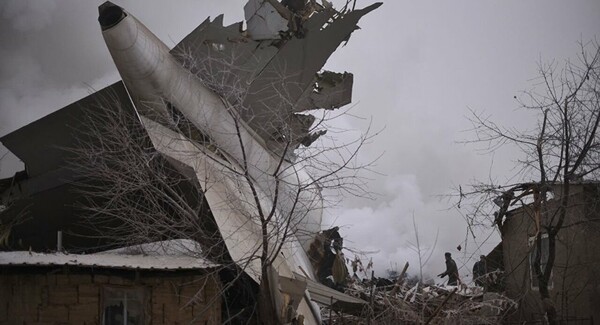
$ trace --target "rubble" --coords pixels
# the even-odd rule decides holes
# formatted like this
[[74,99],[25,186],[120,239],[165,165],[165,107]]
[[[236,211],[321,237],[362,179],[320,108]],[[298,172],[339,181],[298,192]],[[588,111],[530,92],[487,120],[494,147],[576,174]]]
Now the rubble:
[[[405,264],[398,276],[391,279],[375,277],[372,260],[365,265],[357,255],[353,260],[344,260],[351,264],[352,276],[346,270],[336,276],[334,261],[343,256],[343,239],[340,235],[338,226],[320,232],[311,244],[308,254],[318,279],[322,284],[317,302],[324,307],[321,311],[324,324],[401,324],[405,323],[432,324],[497,324],[517,307],[516,302],[497,292],[489,292],[499,287],[495,284],[503,278],[503,271],[488,272],[480,278],[486,287],[478,286],[468,286],[459,281],[459,286],[445,285],[429,285],[421,282],[411,283],[407,275],[409,264]],[[325,291],[327,286],[358,300],[351,300],[332,291]],[[342,273],[346,279],[338,279]],[[363,274],[363,280],[356,274]]]
[[322,309],[322,316],[325,324],[401,324],[405,323],[430,324],[497,324],[516,308],[516,302],[499,293],[485,292],[482,287],[426,285],[419,283],[410,286],[401,276],[399,281],[394,284],[386,286],[376,286],[380,279],[374,277],[369,280],[356,280],[349,284],[344,292],[349,295],[369,302],[369,305],[355,313],[348,313],[326,307]]

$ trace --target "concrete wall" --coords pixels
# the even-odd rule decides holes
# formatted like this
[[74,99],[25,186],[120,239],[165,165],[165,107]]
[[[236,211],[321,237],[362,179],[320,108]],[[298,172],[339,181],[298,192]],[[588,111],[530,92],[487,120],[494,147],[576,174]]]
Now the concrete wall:
[[[593,317],[596,321],[600,320],[599,280],[600,274],[600,224],[597,220],[600,216],[596,205],[599,201],[595,191],[583,191],[582,185],[574,188],[564,226],[557,236],[555,265],[551,279],[552,285],[550,296],[556,307],[559,317],[565,320],[573,318],[589,318]],[[528,240],[537,233],[531,206],[526,206],[514,211],[507,219],[503,227],[504,236],[503,241],[504,263],[506,274],[506,287],[509,297],[519,300],[520,306],[512,320],[527,321],[542,320],[544,311],[539,295],[539,291],[531,286],[530,278],[529,245]],[[548,217],[558,209],[558,203],[549,204]]]
[[[187,275],[182,276],[175,272],[173,274],[149,275],[142,274],[136,277],[125,277],[117,275],[122,271],[114,271],[115,275],[101,274],[77,274],[60,272],[53,274],[35,273],[30,270],[22,273],[14,273],[13,269],[7,268],[0,273],[0,324],[99,324],[102,318],[101,306],[103,287],[145,287],[146,299],[146,324],[221,324],[221,309],[220,286],[217,278],[210,276]],[[192,304],[190,301],[195,295],[197,299]]]

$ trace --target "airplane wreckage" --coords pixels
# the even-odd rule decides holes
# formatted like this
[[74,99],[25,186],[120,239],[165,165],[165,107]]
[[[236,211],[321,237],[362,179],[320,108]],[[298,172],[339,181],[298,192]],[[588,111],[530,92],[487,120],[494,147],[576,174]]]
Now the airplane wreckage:
[[[65,154],[56,149],[73,143],[73,136],[66,126],[77,124],[76,111],[108,98],[117,98],[123,108],[131,108],[150,139],[155,150],[193,178],[200,188],[231,259],[257,284],[264,278],[273,280],[272,292],[277,298],[275,311],[292,310],[294,315],[302,315],[305,324],[320,323],[319,307],[315,302],[327,304],[337,301],[349,304],[362,304],[361,300],[336,292],[317,283],[317,269],[307,253],[321,229],[323,201],[318,183],[307,172],[294,151],[301,146],[307,147],[326,131],[311,132],[315,117],[305,112],[316,109],[336,109],[351,102],[353,74],[322,71],[325,62],[341,43],[348,41],[360,18],[381,5],[376,3],[363,9],[337,11],[327,2],[301,1],[250,0],[245,6],[246,30],[241,22],[223,27],[223,16],[204,21],[171,50],[131,14],[109,1],[99,7],[99,21],[105,42],[122,80],[2,138],[3,144],[25,163],[26,170],[2,182],[2,204],[6,205],[7,191],[11,191],[12,197],[29,195],[57,186],[51,182],[69,183],[74,176],[63,166]],[[273,236],[269,249],[276,250],[282,245],[265,274],[256,252],[260,252],[263,239],[261,224],[250,217],[257,215],[256,208],[275,213],[269,229],[279,231],[283,219],[290,228],[286,240]],[[30,235],[30,247],[43,247],[44,235]],[[50,197],[43,204],[68,205],[55,197]],[[184,132],[173,120],[184,120],[190,132]],[[36,225],[41,234],[51,221]],[[13,185],[19,181],[23,184],[16,191]],[[278,318],[283,321],[286,317],[282,311]],[[37,207],[41,211],[50,211],[45,207]]]

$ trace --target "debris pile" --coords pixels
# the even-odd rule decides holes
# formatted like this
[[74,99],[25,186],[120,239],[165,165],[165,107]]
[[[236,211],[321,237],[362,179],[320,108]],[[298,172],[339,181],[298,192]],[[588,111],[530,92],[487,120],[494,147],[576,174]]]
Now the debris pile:
[[403,273],[397,282],[385,285],[386,281],[373,277],[369,280],[355,281],[349,284],[345,290],[346,294],[356,297],[368,302],[364,309],[351,312],[323,308],[322,313],[324,324],[401,324],[405,323],[434,324],[497,324],[515,309],[516,302],[498,293],[486,292],[481,287],[425,285],[420,282],[410,286],[405,280]]

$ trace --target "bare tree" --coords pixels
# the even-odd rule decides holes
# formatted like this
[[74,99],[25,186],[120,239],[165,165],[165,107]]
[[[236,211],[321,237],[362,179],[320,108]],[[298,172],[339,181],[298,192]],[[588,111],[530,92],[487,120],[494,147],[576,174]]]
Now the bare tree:
[[[539,285],[539,295],[546,317],[551,324],[557,324],[557,311],[549,293],[550,278],[555,266],[557,242],[560,233],[565,227],[569,212],[575,208],[570,195],[571,185],[584,179],[599,180],[600,146],[598,128],[600,121],[600,46],[596,40],[586,44],[580,43],[580,51],[576,62],[566,61],[563,66],[555,62],[538,64],[539,82],[532,91],[527,91],[519,102],[524,109],[537,114],[538,122],[534,129],[522,131],[511,127],[502,127],[486,117],[473,111],[471,117],[476,138],[466,142],[486,144],[485,151],[492,152],[505,145],[515,145],[524,155],[516,164],[515,184],[497,184],[492,180],[478,182],[463,191],[460,187],[459,208],[463,200],[474,199],[475,204],[467,206],[469,226],[484,224],[492,220],[502,232],[502,224],[508,210],[515,205],[527,206],[535,223],[535,243],[532,247],[536,251],[532,266]],[[542,261],[542,238],[547,236],[548,247],[547,260]],[[489,204],[494,201],[497,206]]]
[[[87,115],[77,130],[83,135],[75,148],[65,148],[75,154],[72,167],[84,181],[80,187],[81,194],[87,199],[85,206],[100,236],[108,237],[118,245],[129,245],[168,239],[191,239],[201,244],[202,254],[228,267],[252,273],[252,264],[259,264],[260,295],[258,310],[263,323],[278,323],[287,315],[281,315],[281,304],[274,295],[273,282],[273,267],[284,249],[290,251],[302,249],[299,239],[311,238],[316,233],[306,233],[301,230],[309,215],[322,209],[321,191],[326,189],[345,194],[368,196],[363,180],[358,173],[371,165],[357,163],[356,157],[360,148],[371,138],[367,134],[352,142],[329,146],[317,141],[313,147],[299,147],[303,140],[298,138],[291,128],[280,130],[277,167],[267,177],[273,180],[272,191],[264,191],[249,171],[257,168],[247,157],[247,146],[241,132],[246,123],[238,112],[247,111],[242,102],[248,90],[234,78],[240,73],[234,62],[236,58],[208,57],[201,60],[181,54],[186,66],[191,71],[190,78],[199,78],[204,86],[228,100],[231,115],[237,131],[232,137],[236,137],[244,157],[238,164],[207,135],[193,125],[168,102],[159,103],[172,115],[162,125],[136,113],[129,104],[121,102],[115,97],[104,98],[96,107],[86,110]],[[205,195],[213,190],[206,184],[230,184],[220,191],[221,204],[245,221],[235,224],[240,227],[231,231],[260,231],[260,242],[244,248],[243,257],[231,253],[224,238],[225,234],[211,214],[220,208],[208,205]],[[195,169],[194,163],[209,165],[221,178],[209,181],[202,179]],[[320,135],[331,114],[325,113],[319,121],[312,123],[314,131]],[[297,177],[299,171],[310,171],[310,177],[289,183],[290,176]],[[166,154],[171,148],[177,148],[177,157]],[[167,141],[157,146],[156,134]],[[286,94],[280,93],[280,102],[287,102]],[[274,78],[273,85],[281,83],[281,79]],[[285,78],[287,74],[283,70],[278,77]]]
[[416,253],[418,258],[419,264],[419,278],[418,282],[422,284],[424,283],[423,270],[424,266],[428,263],[436,247],[439,233],[439,229],[436,233],[436,236],[433,245],[430,247],[423,247],[421,243],[418,228],[415,219],[414,212],[412,216],[414,234],[415,238],[415,242],[409,242],[409,247],[412,251]]

